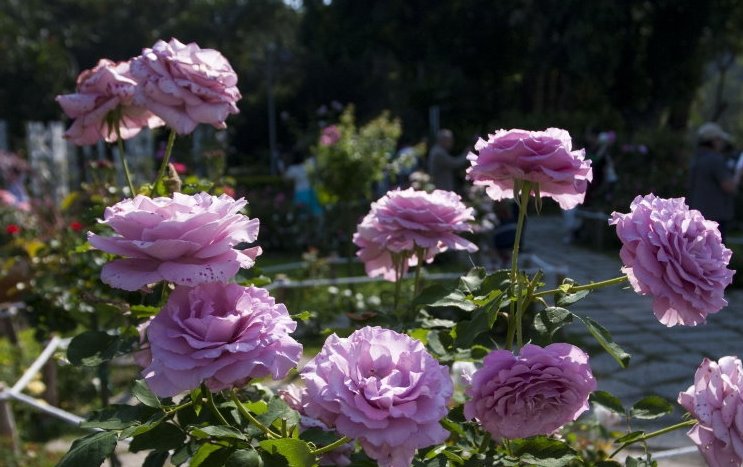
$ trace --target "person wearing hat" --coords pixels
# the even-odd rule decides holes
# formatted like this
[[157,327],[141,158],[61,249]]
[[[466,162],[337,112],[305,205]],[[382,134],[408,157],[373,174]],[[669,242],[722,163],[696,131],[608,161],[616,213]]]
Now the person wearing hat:
[[723,153],[725,148],[732,144],[734,138],[715,123],[709,122],[701,125],[697,132],[697,150],[694,156],[689,169],[689,194],[687,200],[689,206],[693,209],[699,210],[706,219],[718,222],[720,231],[724,241],[727,227],[734,215],[734,196],[737,190],[740,174],[731,172]]

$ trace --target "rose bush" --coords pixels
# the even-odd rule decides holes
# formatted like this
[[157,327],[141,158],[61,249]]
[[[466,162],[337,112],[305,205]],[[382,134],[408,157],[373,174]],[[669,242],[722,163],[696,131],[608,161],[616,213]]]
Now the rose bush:
[[91,233],[89,237],[90,244],[98,249],[125,257],[106,264],[103,269],[101,279],[113,287],[129,290],[137,290],[149,284],[165,280],[180,285],[192,286],[213,281],[224,282],[232,278],[241,267],[250,268],[261,251],[260,246],[237,251],[233,247],[243,242],[250,243],[257,241],[259,226],[259,219],[250,219],[239,212],[248,204],[244,199],[236,200],[226,195],[218,197],[202,193],[191,196],[175,193],[172,198],[161,197],[154,199],[141,195],[123,201],[106,209],[102,223],[111,227],[118,235],[107,237]]
[[705,220],[699,211],[689,209],[683,198],[669,199],[658,198],[651,194],[643,197],[639,196],[632,202],[629,214],[613,213],[610,223],[617,226],[617,234],[622,243],[620,255],[624,265],[623,269],[637,293],[653,296],[653,310],[659,321],[667,326],[683,325],[694,326],[705,322],[707,315],[717,312],[727,304],[724,295],[725,288],[731,283],[734,271],[727,269],[733,252],[723,246],[720,233],[715,222]]

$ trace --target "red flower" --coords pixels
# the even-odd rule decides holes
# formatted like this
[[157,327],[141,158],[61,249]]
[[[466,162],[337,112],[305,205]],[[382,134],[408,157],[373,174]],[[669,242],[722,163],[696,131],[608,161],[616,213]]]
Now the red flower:
[[75,220],[69,224],[69,228],[75,232],[79,232],[82,230],[83,226],[79,221]]
[[18,225],[14,224],[9,224],[6,228],[6,232],[11,235],[13,235],[18,234],[21,230],[21,229]]

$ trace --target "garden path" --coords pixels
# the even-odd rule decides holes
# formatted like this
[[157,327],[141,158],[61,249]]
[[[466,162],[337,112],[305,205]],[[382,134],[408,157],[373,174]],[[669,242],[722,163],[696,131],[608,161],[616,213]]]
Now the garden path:
[[[743,290],[729,290],[726,295],[729,305],[718,313],[710,316],[706,325],[695,327],[681,327],[667,328],[657,321],[651,311],[651,298],[640,296],[627,287],[615,286],[595,291],[572,307],[572,311],[590,316],[608,329],[617,343],[633,356],[628,368],[622,370],[606,352],[595,354],[590,361],[600,389],[608,391],[620,398],[626,407],[645,395],[656,394],[675,402],[679,392],[687,389],[692,383],[695,370],[704,356],[714,359],[727,355],[743,355]],[[553,265],[568,267],[568,276],[580,283],[608,279],[620,275],[621,263],[617,252],[611,251],[600,252],[576,245],[562,244],[561,218],[554,216],[539,217],[535,215],[529,217],[525,240],[527,250]],[[675,448],[691,445],[684,433],[678,432],[655,439],[654,450]],[[578,323],[574,323],[565,329],[570,341],[595,345],[589,333]],[[690,455],[688,463],[659,462],[661,466],[682,465],[704,465],[700,458]],[[678,407],[672,416],[678,421],[684,413]]]

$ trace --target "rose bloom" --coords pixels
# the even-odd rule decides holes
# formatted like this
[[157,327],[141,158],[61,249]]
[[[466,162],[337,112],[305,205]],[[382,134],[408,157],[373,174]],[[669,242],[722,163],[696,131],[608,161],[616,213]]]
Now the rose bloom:
[[250,379],[270,376],[274,379],[281,379],[297,364],[302,352],[302,345],[288,335],[297,328],[283,304],[277,304],[265,289],[241,286],[234,284],[208,283],[193,288],[180,286],[175,288],[162,310],[151,321],[146,330],[147,338],[150,345],[151,363],[141,373],[152,391],[160,397],[169,397],[197,387],[203,380],[212,392],[243,385]]
[[262,251],[259,246],[238,251],[232,248],[238,244],[254,242],[258,237],[259,219],[250,219],[239,211],[248,203],[243,199],[235,200],[227,195],[213,196],[203,193],[190,196],[180,193],[174,193],[173,198],[161,197],[154,199],[141,195],[120,202],[105,210],[103,223],[108,225],[119,235],[107,237],[89,233],[88,238],[91,245],[98,249],[126,257],[104,264],[101,276],[103,282],[117,288],[133,291],[162,280],[181,285],[193,286],[208,282],[225,282],[234,277],[240,268],[250,268]]
[[220,52],[212,49],[201,49],[196,43],[184,44],[173,38],[167,43],[160,40],[150,49],[144,49],[142,55],[132,60],[132,75],[141,82],[136,91],[135,102],[145,107],[163,119],[167,125],[181,134],[191,133],[199,123],[209,124],[217,128],[226,128],[225,121],[229,114],[239,113],[236,103],[242,96],[236,86],[238,78],[230,64]]
[[678,402],[698,421],[687,434],[696,445],[710,467],[743,466],[743,398],[740,393],[743,388],[743,368],[739,359],[732,356],[726,356],[715,362],[705,358],[696,372],[694,384],[678,395]]
[[733,253],[722,244],[720,233],[715,222],[705,220],[699,211],[689,209],[683,198],[665,199],[651,195],[635,197],[627,214],[613,213],[609,223],[616,226],[617,235],[622,243],[620,254],[624,266],[621,270],[626,273],[632,286],[637,293],[653,296],[653,311],[660,322],[670,327],[678,324],[692,326],[705,322],[708,314],[715,313],[728,304],[724,297],[724,289],[731,283],[734,271],[726,269]]
[[83,226],[81,222],[74,220],[75,221],[71,221],[69,225],[69,228],[75,232],[79,232],[82,230]]
[[116,141],[118,137],[116,128],[109,125],[109,115],[113,112],[120,111],[120,117],[116,123],[123,139],[131,138],[140,132],[145,126],[152,128],[163,125],[163,121],[145,108],[132,103],[136,82],[130,75],[130,62],[117,63],[102,58],[94,68],[82,72],[77,79],[77,93],[57,96],[56,100],[69,117],[75,119],[72,125],[65,133],[65,137],[76,145],[92,145],[103,139],[108,142]]
[[17,224],[10,224],[6,226],[6,233],[10,235],[14,235],[20,233],[21,229]]
[[567,131],[555,128],[549,128],[544,131],[529,131],[517,129],[507,130],[499,130],[489,136],[487,140],[479,139],[475,146],[476,153],[471,152],[467,157],[471,164],[467,171],[467,178],[477,185],[485,186],[487,194],[494,200],[513,198],[514,183],[518,180],[530,182],[539,185],[539,195],[553,198],[564,209],[571,209],[583,202],[588,184],[592,179],[592,171],[589,160],[584,160],[585,150],[572,150],[571,137]]
[[[410,188],[405,190],[392,190],[371,205],[371,210],[358,226],[352,240],[359,248],[357,255],[364,263],[367,274],[372,277],[381,276],[388,280],[395,281],[397,277],[393,255],[401,255],[404,260],[401,265],[401,274],[405,273],[409,267],[417,264],[419,259],[431,263],[436,255],[450,248],[474,253],[478,249],[475,244],[457,235],[461,232],[472,232],[473,209],[465,206],[458,195],[452,192],[437,189],[431,193]],[[423,249],[423,254],[420,259],[415,249]]]
[[367,454],[384,467],[409,467],[417,449],[445,442],[449,433],[438,423],[448,412],[447,405],[452,395],[453,387],[447,367],[441,365],[427,352],[422,344],[406,335],[378,327],[365,327],[344,338],[330,335],[318,355],[309,362],[301,372],[307,391],[306,400],[303,405],[304,413],[323,422],[345,436],[358,440]]
[[472,377],[471,385],[465,394],[471,398],[463,407],[466,419],[475,419],[489,432],[496,441],[550,434],[572,421],[589,408],[588,397],[597,387],[588,362],[588,356],[580,349],[570,344],[556,343],[544,347],[528,344],[524,346],[518,356],[507,350],[493,351],[484,358],[483,365]]
[[340,131],[336,125],[331,125],[324,128],[321,135],[320,140],[320,144],[323,146],[329,146],[333,145],[339,141],[341,137]]

